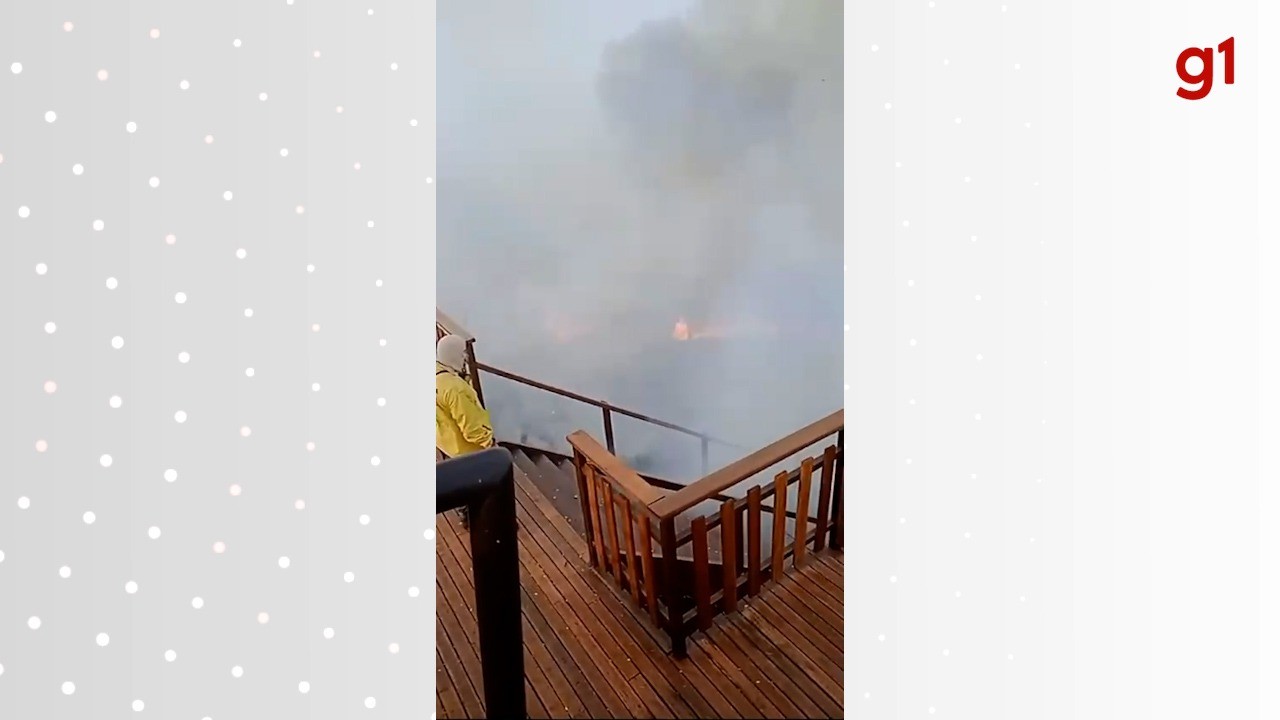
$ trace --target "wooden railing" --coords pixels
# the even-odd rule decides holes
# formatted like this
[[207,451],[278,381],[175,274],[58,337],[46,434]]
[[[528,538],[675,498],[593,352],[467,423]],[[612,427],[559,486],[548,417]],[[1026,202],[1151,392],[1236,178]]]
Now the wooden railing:
[[[569,435],[588,541],[590,563],[601,573],[611,577],[670,639],[674,654],[686,656],[686,639],[694,630],[708,630],[715,615],[736,611],[740,599],[758,594],[765,583],[781,578],[789,567],[803,568],[810,550],[843,549],[843,413],[842,409],[672,493],[655,488],[582,430]],[[779,472],[774,478],[750,484],[759,474],[835,437],[818,455],[800,458],[793,469]],[[711,512],[695,510],[708,502],[718,503]],[[798,485],[794,500],[789,497],[792,485]],[[769,515],[766,545],[764,514]],[[817,498],[812,497],[816,472]]]
[[474,350],[475,338],[459,324],[437,308],[437,341],[446,335],[457,335],[465,338],[467,347],[466,370],[467,376],[483,405],[483,395],[480,378],[482,372],[599,409],[601,413],[603,434],[608,452],[612,454],[616,453],[613,419],[614,415],[627,417],[680,433],[699,440],[701,447],[702,474],[707,474],[709,467],[709,451],[712,444],[732,448],[740,447],[734,444],[682,426],[647,416],[638,412],[614,405],[606,401],[589,397],[482,363],[477,362]]
[[[739,600],[757,594],[765,583],[781,578],[789,566],[803,567],[808,552],[843,548],[843,411],[838,411],[716,471],[708,473],[709,444],[737,446],[693,430],[476,362],[473,336],[437,308],[437,340],[450,333],[467,339],[466,372],[481,399],[481,372],[601,409],[605,446],[583,430],[569,435],[591,562],[598,571],[612,578],[670,639],[674,654],[686,655],[686,638],[697,629],[707,629],[716,615],[736,611]],[[616,456],[612,418],[615,413],[700,439],[704,477],[685,486],[639,475]],[[794,466],[769,480],[748,484],[765,470],[795,459]],[[815,456],[794,459],[797,455],[835,436],[835,441]],[[794,501],[789,497],[792,485],[799,485]],[[818,493],[812,498],[816,472]],[[704,504],[714,504],[714,510],[701,509]]]

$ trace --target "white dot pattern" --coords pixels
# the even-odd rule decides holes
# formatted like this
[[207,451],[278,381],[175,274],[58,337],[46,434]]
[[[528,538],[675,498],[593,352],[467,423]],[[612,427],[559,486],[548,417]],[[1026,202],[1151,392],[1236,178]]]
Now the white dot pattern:
[[[6,412],[15,418],[0,452],[0,715],[19,717],[163,717],[223,720],[268,711],[287,717],[431,716],[436,701],[414,684],[377,670],[394,639],[401,649],[396,661],[420,679],[434,677],[434,657],[413,634],[431,609],[403,592],[414,583],[429,587],[416,537],[428,508],[405,477],[430,478],[433,461],[404,430],[417,420],[408,397],[431,358],[430,347],[377,351],[378,338],[408,332],[432,298],[430,260],[436,213],[420,182],[434,164],[435,17],[407,0],[379,3],[376,19],[360,4],[274,0],[212,15],[181,3],[104,14],[92,0],[13,3],[0,36],[0,233],[8,304],[0,312],[4,349],[22,347],[20,362],[6,363]],[[333,541],[356,528],[360,545],[341,550]],[[387,203],[391,188],[406,192],[402,202]]]

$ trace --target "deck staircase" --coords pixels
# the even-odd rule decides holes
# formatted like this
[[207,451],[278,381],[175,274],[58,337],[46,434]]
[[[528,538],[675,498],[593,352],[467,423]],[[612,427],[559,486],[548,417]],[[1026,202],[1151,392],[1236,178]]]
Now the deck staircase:
[[[600,408],[603,432],[570,434],[568,454],[498,438],[512,456],[520,501],[519,530],[526,625],[526,680],[541,704],[540,716],[563,717],[648,715],[710,717],[831,717],[841,715],[843,589],[843,411],[838,411],[711,473],[705,466],[712,437],[476,362],[473,337],[437,310],[437,333],[464,336],[471,381],[483,402],[482,377],[498,377]],[[639,474],[615,455],[612,418],[617,413],[702,439],[705,476],[686,485]],[[468,631],[462,609],[440,612],[454,627],[438,626],[438,639],[458,646],[440,657],[457,671],[439,679],[452,686],[453,698],[440,697],[441,716],[472,715],[465,648],[458,641]],[[466,604],[468,567],[444,571],[451,585],[439,587],[441,605]],[[465,543],[457,542],[437,562],[466,566]],[[588,677],[604,671],[606,661],[618,665],[615,677]],[[457,532],[440,530],[442,543]]]
[[[841,717],[843,660],[842,594],[843,564],[838,553],[827,553],[743,603],[740,613],[718,616],[709,629],[690,640],[686,658],[672,654],[668,636],[610,582],[587,564],[587,541],[550,502],[520,464],[515,468],[527,709],[530,718],[802,718]],[[469,542],[456,517],[441,514],[437,521],[437,715],[442,718],[485,717]]]
[[[584,520],[583,509],[573,457],[552,451],[512,441],[499,440],[497,444],[511,452],[515,465],[552,504],[560,514],[577,532],[585,537],[588,530]],[[673,491],[681,488],[681,484],[648,475],[640,475],[646,482],[661,491]],[[719,563],[720,549],[718,537],[712,537],[709,557],[713,563]],[[691,518],[683,513],[677,520],[677,530],[687,532],[691,529]],[[678,554],[685,560],[693,560],[691,551],[683,550]]]
[[499,441],[500,445],[511,451],[516,466],[549,501],[556,510],[576,532],[585,537],[585,527],[572,458],[567,456],[514,443]]

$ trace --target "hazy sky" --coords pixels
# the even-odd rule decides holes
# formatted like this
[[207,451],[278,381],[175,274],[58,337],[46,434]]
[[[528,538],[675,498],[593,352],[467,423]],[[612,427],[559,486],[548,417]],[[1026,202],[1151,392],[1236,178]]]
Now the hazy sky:
[[[479,337],[478,355],[493,364],[592,396],[630,405],[637,411],[743,441],[771,440],[838,407],[841,399],[843,162],[842,4],[828,0],[647,0],[643,2],[442,0],[437,7],[438,304]],[[702,339],[679,346],[670,333],[682,316]],[[516,406],[495,389],[495,413]]]
[[594,85],[605,46],[635,31],[643,22],[681,16],[693,6],[693,0],[644,0],[640,2],[600,2],[581,0],[531,0],[523,3],[506,0],[440,0],[437,5],[437,133],[441,152],[451,159],[465,157],[465,163],[449,163],[452,171],[498,170],[510,160],[503,155],[524,142],[544,143],[555,137],[545,127],[552,109],[592,113],[596,103]]

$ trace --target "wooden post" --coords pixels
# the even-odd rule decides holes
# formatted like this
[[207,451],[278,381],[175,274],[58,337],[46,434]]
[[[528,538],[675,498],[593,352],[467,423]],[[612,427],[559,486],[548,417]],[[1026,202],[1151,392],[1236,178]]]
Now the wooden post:
[[722,548],[721,558],[723,579],[722,609],[725,614],[737,611],[738,566],[741,558],[741,554],[738,540],[737,523],[738,514],[733,500],[727,500],[722,503],[720,512]]
[[748,554],[748,594],[754,596],[759,593],[761,585],[761,496],[762,492],[760,486],[754,486],[748,492],[747,550]]
[[833,445],[825,447],[823,456],[819,489],[819,500],[815,533],[815,552],[823,550],[827,542],[828,529],[830,524],[832,483],[836,453],[837,448]]
[[735,514],[735,532],[738,542],[738,551],[735,555],[735,572],[739,575],[744,574],[746,567],[747,549],[746,534],[747,536],[746,526],[747,506],[743,500],[743,503],[737,510]]
[[623,582],[623,573],[620,565],[621,551],[615,516],[616,499],[609,482],[606,476],[605,481],[600,483],[601,494],[603,499],[607,532],[606,538],[607,542],[608,561],[620,589],[624,589]]
[[678,566],[674,517],[668,517],[660,520],[660,542],[662,549],[662,562],[664,570],[664,592],[667,609],[667,632],[671,640],[673,654],[678,658],[688,658],[682,613],[680,609],[680,591],[677,570]]
[[697,612],[697,627],[705,632],[711,627],[712,619],[712,611],[710,597],[709,559],[708,554],[709,547],[705,516],[699,516],[693,520],[691,526],[693,555],[694,559],[694,590]]
[[625,546],[627,554],[626,560],[627,580],[633,601],[637,607],[642,607],[640,600],[640,576],[637,565],[638,561],[634,536],[634,521],[631,500],[624,496],[622,500],[623,506],[623,516],[622,521],[625,533]]
[[640,535],[642,558],[642,564],[645,599],[651,620],[656,627],[660,627],[658,609],[658,599],[655,592],[656,584],[654,576],[654,566],[652,554],[652,544],[650,522],[647,512],[640,515]]
[[605,572],[607,568],[606,558],[603,540],[603,527],[599,512],[599,497],[603,486],[607,483],[598,481],[593,466],[585,461],[583,467],[587,485],[591,534],[588,538],[588,544],[595,547],[592,557],[597,561],[596,566],[601,572]]
[[772,527],[772,546],[770,581],[776,582],[781,579],[783,571],[783,565],[786,511],[787,505],[788,473],[784,471],[778,474],[775,479],[775,492],[773,498],[773,511],[771,515]]
[[799,484],[797,503],[793,557],[793,565],[798,569],[804,566],[807,545],[807,526],[809,506],[809,502],[812,485],[813,458],[806,458],[802,461]]

